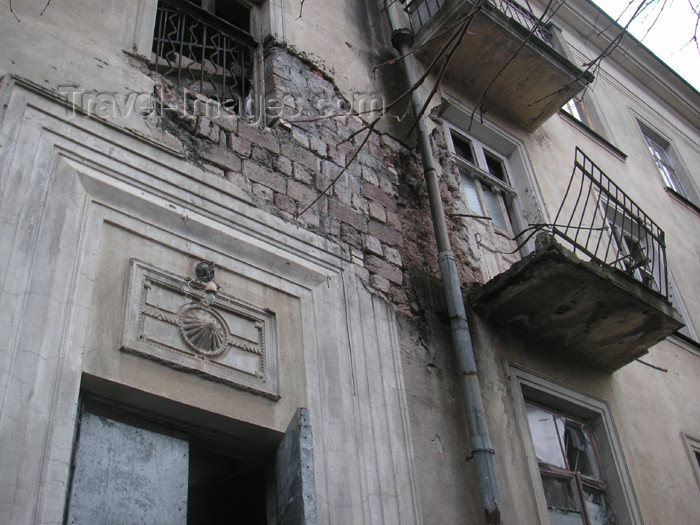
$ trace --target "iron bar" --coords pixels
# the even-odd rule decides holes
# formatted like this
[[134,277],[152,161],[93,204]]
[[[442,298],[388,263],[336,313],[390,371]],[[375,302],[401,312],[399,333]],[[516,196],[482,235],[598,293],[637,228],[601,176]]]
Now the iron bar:
[[665,250],[665,238],[662,230],[636,203],[577,147],[574,168],[559,209],[551,227],[552,233],[568,242],[574,253],[582,254],[599,263],[620,270],[663,296],[668,298],[668,281]]
[[256,43],[248,34],[208,13],[204,12],[178,0],[159,0],[157,10],[159,19],[153,41],[153,68],[180,88],[199,93],[224,105],[230,109],[240,110],[244,99],[253,84],[253,60]]
[[[531,10],[512,0],[490,0],[487,4],[496,9],[525,28],[529,32],[536,26],[535,34],[538,38],[551,47],[554,47],[552,34],[547,27],[541,24],[537,25],[538,21],[538,17],[533,14]],[[419,32],[445,3],[445,0],[412,0],[407,2],[406,9],[410,15],[412,27],[415,33]]]

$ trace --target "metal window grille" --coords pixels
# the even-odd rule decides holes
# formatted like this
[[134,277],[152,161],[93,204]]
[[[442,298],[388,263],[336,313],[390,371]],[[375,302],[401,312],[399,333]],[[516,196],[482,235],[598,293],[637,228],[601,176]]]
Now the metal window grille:
[[215,100],[234,111],[242,109],[242,102],[252,91],[254,79],[254,60],[256,43],[252,36],[211,14],[184,3],[159,0],[153,44],[154,69],[178,86],[204,95]]
[[574,168],[563,199],[552,226],[553,233],[569,243],[574,253],[584,254],[593,260],[626,273],[650,289],[668,298],[668,282],[664,232],[643,210],[593,163],[581,150],[577,147]]

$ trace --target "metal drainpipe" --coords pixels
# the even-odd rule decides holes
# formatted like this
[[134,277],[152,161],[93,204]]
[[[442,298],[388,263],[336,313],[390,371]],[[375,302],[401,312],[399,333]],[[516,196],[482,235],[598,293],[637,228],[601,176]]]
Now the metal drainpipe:
[[[472,343],[455,260],[450,245],[430,141],[424,116],[417,123],[417,130],[422,161],[439,255],[438,259],[450,322],[453,342],[460,373],[463,397],[471,441],[472,455],[474,461],[480,495],[488,525],[501,525],[501,502],[495,469],[494,456],[487,425]],[[418,78],[409,52],[413,42],[412,30],[400,27],[395,9],[395,1],[387,8],[392,30],[392,43],[403,57],[402,63],[409,85],[414,85]],[[423,104],[419,90],[415,89],[412,94],[412,102],[414,114],[418,114]]]

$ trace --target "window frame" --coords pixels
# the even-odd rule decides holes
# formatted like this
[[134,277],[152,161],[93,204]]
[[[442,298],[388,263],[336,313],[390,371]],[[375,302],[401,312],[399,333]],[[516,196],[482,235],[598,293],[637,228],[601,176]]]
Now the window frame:
[[606,481],[610,507],[618,524],[642,523],[641,512],[633,487],[621,444],[608,403],[604,400],[510,362],[506,362],[505,367],[509,383],[515,418],[516,428],[519,434],[529,474],[528,487],[536,504],[540,523],[544,525],[550,522],[540,471],[530,430],[525,406],[526,400],[566,412],[572,417],[589,421],[590,429],[595,440],[601,477]]
[[[513,216],[515,212],[511,203],[517,196],[517,192],[511,184],[511,169],[507,157],[497,151],[477,138],[464,132],[456,126],[446,123],[446,131],[447,145],[451,158],[457,167],[464,201],[469,211],[474,212],[475,218],[489,221],[499,234],[513,237],[517,228]],[[481,210],[476,210],[471,207],[465,189],[465,177],[475,181],[474,187]],[[505,228],[501,225],[491,215],[491,209],[487,196],[487,190],[496,196],[500,215],[505,224]],[[454,135],[470,147],[474,163],[458,154],[455,146]],[[506,181],[499,178],[489,172],[487,155],[501,163]]]
[[[575,495],[578,497],[578,509],[560,509],[578,514],[590,525],[590,521],[585,492],[602,494],[606,508],[610,508],[609,500],[606,489],[607,485],[601,473],[602,471],[599,458],[596,451],[595,436],[591,430],[589,422],[572,416],[563,411],[559,410],[525,399],[526,411],[528,406],[533,407],[552,416],[558,440],[560,458],[563,462],[563,466],[556,465],[545,461],[537,459],[541,477],[550,477],[571,480]],[[578,428],[584,436],[590,447],[586,454],[593,467],[594,473],[586,474],[574,468],[570,465],[564,437],[566,430],[570,427]],[[557,420],[559,418],[564,427],[564,431],[560,436]],[[534,433],[532,427],[530,427],[531,436],[534,444]],[[549,511],[549,502],[547,506]]]
[[[656,169],[667,191],[696,206],[700,206],[700,195],[695,184],[677,152],[673,142],[656,129],[635,115],[638,127],[642,135],[647,152]],[[663,155],[664,159],[658,158]]]

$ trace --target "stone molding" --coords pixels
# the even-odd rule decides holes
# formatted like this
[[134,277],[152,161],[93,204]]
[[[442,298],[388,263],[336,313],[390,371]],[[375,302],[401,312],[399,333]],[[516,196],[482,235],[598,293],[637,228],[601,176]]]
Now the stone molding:
[[175,275],[132,258],[128,297],[126,306],[123,339],[121,350],[154,360],[171,367],[189,372],[276,400],[279,400],[278,355],[275,313],[248,304],[222,291],[210,302],[202,290],[192,285],[192,279]]

